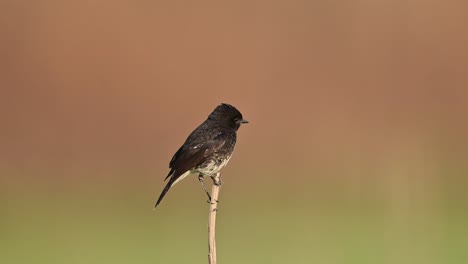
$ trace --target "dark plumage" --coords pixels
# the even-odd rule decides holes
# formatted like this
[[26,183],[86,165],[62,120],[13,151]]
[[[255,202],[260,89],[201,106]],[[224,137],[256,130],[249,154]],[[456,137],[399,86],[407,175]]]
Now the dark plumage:
[[199,179],[203,186],[203,176],[214,176],[223,167],[227,164],[233,152],[236,141],[236,134],[241,124],[249,122],[244,120],[241,113],[234,107],[228,104],[223,103],[215,108],[205,121],[191,133],[184,143],[174,155],[169,164],[170,170],[165,180],[169,180],[157,201],[155,207],[159,204],[169,189],[174,185],[191,173],[195,174],[199,174]]

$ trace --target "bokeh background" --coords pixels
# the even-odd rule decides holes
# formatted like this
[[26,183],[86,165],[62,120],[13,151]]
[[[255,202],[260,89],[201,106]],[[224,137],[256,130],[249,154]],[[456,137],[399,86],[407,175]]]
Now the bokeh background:
[[235,155],[225,170],[218,219],[218,259],[220,263],[462,263],[468,262],[468,178],[468,29],[467,2],[451,0],[267,1],[17,1],[1,0],[0,5],[0,263],[207,263],[207,199],[196,178],[188,178],[171,190],[156,211],[151,210],[163,186],[169,160],[188,135],[221,101],[237,106],[251,123],[240,128]]

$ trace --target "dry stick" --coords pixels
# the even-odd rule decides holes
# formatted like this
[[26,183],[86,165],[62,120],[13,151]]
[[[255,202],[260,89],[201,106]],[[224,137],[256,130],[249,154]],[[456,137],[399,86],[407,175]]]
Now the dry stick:
[[217,264],[216,251],[215,231],[216,221],[217,207],[219,191],[220,190],[221,182],[220,173],[218,172],[213,178],[213,184],[212,188],[210,206],[209,210],[208,229],[209,255],[208,253],[209,264]]

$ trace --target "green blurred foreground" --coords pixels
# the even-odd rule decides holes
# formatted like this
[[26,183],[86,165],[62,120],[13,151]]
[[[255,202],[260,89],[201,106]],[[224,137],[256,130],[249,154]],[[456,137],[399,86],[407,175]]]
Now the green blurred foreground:
[[[324,181],[310,181],[305,184],[291,182],[252,186],[227,178],[221,192],[220,210],[218,216],[218,261],[225,264],[251,263],[465,263],[468,259],[468,236],[466,202],[461,185],[438,185],[438,193],[429,193],[430,187],[395,193],[395,199],[388,199],[388,193],[376,190],[374,186],[362,186],[361,190],[349,190],[349,184],[340,184]],[[120,183],[108,184],[99,181],[92,188],[81,185],[58,188],[43,184],[37,179],[29,186],[20,180],[31,181],[18,175],[16,182],[3,187],[1,199],[2,205],[0,255],[0,262],[5,264],[28,263],[123,263],[207,263],[207,210],[206,197],[195,178],[190,178],[174,188],[156,211],[151,210],[161,186],[140,185]]]

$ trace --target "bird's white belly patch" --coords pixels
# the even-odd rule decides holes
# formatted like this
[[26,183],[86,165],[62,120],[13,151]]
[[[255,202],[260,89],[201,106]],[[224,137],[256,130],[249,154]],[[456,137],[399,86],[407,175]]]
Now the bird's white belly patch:
[[174,182],[171,186],[173,186],[188,176],[189,174],[194,173],[200,173],[204,175],[210,176],[215,174],[219,172],[222,168],[226,166],[229,161],[231,157],[228,157],[228,158],[224,160],[220,163],[218,163],[214,160],[213,160],[209,163],[206,164],[203,168],[199,168],[193,171],[188,171],[183,174],[176,180]]
[[213,160],[206,164],[202,167],[197,169],[197,171],[205,175],[209,175],[210,176],[215,174],[219,172],[222,168],[226,166],[230,159],[230,157],[227,158],[220,163],[218,163],[214,160]]

